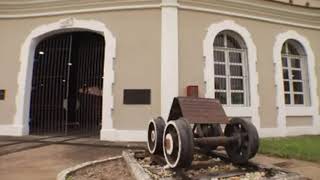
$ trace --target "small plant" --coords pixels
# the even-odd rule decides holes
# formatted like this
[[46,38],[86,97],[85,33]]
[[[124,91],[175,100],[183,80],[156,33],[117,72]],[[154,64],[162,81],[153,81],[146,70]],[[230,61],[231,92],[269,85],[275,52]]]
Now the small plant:
[[72,180],[72,176],[70,175],[68,176],[67,176],[66,180]]

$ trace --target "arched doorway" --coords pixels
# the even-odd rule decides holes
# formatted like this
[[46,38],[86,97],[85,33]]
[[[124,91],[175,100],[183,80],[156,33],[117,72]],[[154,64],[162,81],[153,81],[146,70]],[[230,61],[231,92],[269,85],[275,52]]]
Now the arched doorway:
[[33,66],[32,82],[30,106],[29,120],[30,134],[42,134],[93,133],[98,133],[101,128],[102,112],[102,96],[103,82],[105,41],[103,36],[99,34],[87,31],[61,33],[50,36],[40,41],[35,48]]

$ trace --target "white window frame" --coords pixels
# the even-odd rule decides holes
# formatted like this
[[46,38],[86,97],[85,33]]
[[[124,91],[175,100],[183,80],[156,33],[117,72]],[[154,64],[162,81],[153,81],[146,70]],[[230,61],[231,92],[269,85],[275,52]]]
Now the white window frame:
[[249,83],[249,91],[250,95],[249,106],[243,107],[245,106],[224,106],[225,111],[228,117],[237,117],[250,118],[257,128],[258,130],[260,127],[259,104],[259,97],[257,88],[258,82],[258,74],[256,70],[257,54],[256,47],[254,43],[251,35],[248,30],[244,27],[237,24],[231,20],[227,20],[212,24],[208,29],[206,36],[203,42],[203,52],[205,64],[204,71],[205,97],[210,98],[215,98],[214,75],[213,49],[214,38],[221,32],[227,30],[233,31],[241,36],[243,40],[247,47],[247,52]]
[[[247,53],[247,49],[242,47],[241,49],[229,48],[227,46],[227,35],[234,37],[233,36],[232,34],[227,32],[228,31],[224,31],[217,34],[219,35],[222,33],[224,39],[223,41],[224,43],[224,47],[213,46],[213,54],[215,51],[219,51],[224,53],[225,62],[218,62],[213,59],[215,58],[211,59],[214,61],[214,66],[217,64],[224,64],[226,73],[225,75],[214,75],[214,78],[225,78],[226,80],[226,90],[219,90],[215,89],[215,92],[222,92],[226,93],[227,99],[227,103],[223,105],[225,106],[232,107],[245,107],[249,106],[250,102],[249,103],[250,98],[249,87],[248,79],[249,81],[248,69]],[[232,97],[231,93],[237,93],[235,92],[243,93],[244,97],[244,103],[242,104],[232,104]],[[243,90],[232,90],[231,87],[231,79],[242,79],[243,81]],[[230,65],[235,65],[240,66],[241,64],[243,76],[231,76],[230,69]],[[240,63],[234,63],[230,62],[229,54],[230,52],[239,53],[241,54],[241,58],[242,62]],[[245,42],[238,42],[240,44]],[[244,78],[247,76],[248,78]]]
[[[282,71],[287,70],[289,79],[284,79],[284,77],[281,78],[283,78],[283,82],[286,82],[285,81],[289,83],[289,91],[284,91],[284,96],[289,93],[290,97],[290,104],[284,104],[287,106],[309,106],[310,104],[310,95],[309,84],[308,79],[309,79],[308,75],[308,71],[307,64],[308,64],[307,60],[307,56],[303,54],[296,55],[288,54],[288,41],[286,41],[283,45],[285,49],[285,54],[283,54],[282,52],[280,62],[284,58],[288,59],[287,60],[287,67],[284,67],[282,63]],[[298,94],[303,96],[303,104],[295,104],[294,99],[294,94]],[[302,92],[295,92],[294,89],[293,84],[294,82],[298,82],[302,83]],[[292,79],[293,75],[291,70],[296,70],[301,72],[301,80],[297,79]],[[296,68],[292,67],[291,63],[292,63],[291,59],[298,59],[300,62],[300,68]],[[302,47],[296,47],[298,49]],[[301,43],[300,46],[302,46]]]
[[[275,65],[275,76],[276,94],[277,108],[278,112],[277,121],[279,132],[284,136],[288,134],[293,133],[297,130],[297,127],[292,128],[286,127],[286,116],[311,116],[313,119],[312,132],[309,131],[308,133],[320,133],[319,112],[319,98],[317,94],[317,77],[315,71],[315,57],[309,42],[305,37],[299,34],[295,31],[290,30],[286,32],[281,33],[276,36],[275,43],[273,47],[273,61]],[[309,106],[287,106],[284,101],[284,93],[282,69],[282,62],[281,60],[282,56],[281,52],[283,44],[290,39],[291,39],[299,42],[304,49],[306,55],[307,67],[308,71],[310,95],[310,99]],[[299,128],[311,130],[309,126],[305,127],[298,127]]]

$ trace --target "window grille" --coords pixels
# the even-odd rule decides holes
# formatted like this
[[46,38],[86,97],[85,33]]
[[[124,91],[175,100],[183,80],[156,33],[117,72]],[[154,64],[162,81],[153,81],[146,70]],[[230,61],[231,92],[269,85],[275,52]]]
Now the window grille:
[[281,51],[282,55],[281,61],[282,61],[283,82],[284,90],[284,100],[286,105],[291,105],[295,106],[308,105],[310,104],[309,90],[308,71],[306,57],[304,50],[300,43],[294,40],[287,40],[284,44]]
[[249,106],[249,84],[248,69],[247,50],[244,42],[241,37],[237,34],[233,32],[229,31],[223,31],[216,36],[213,46],[214,62],[214,71],[215,93],[215,98],[219,99],[221,103],[230,106]]

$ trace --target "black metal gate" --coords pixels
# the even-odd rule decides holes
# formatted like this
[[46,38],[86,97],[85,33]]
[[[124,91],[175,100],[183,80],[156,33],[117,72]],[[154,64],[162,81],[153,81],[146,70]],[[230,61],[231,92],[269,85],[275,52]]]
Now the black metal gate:
[[30,128],[30,134],[63,134],[78,133],[85,134],[98,133],[101,127],[102,111],[102,99],[104,55],[105,44],[103,36],[90,32],[73,32],[54,35],[41,41],[36,48],[34,58],[33,72],[29,126]]

